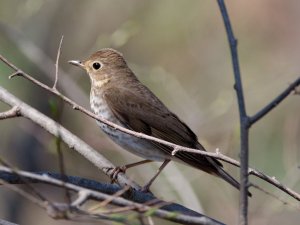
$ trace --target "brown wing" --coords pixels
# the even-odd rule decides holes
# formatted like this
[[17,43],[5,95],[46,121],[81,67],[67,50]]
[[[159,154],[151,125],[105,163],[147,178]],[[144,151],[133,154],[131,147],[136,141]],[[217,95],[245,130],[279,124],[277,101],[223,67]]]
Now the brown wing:
[[[119,88],[111,88],[103,92],[103,96],[113,113],[124,125],[126,127],[135,131],[144,133],[173,143],[179,145],[192,148],[196,148],[200,150],[205,150],[199,143],[196,136],[191,129],[174,114],[170,112],[164,104],[157,99],[151,91],[147,89],[143,92],[139,93],[139,95],[133,94],[131,90],[125,89],[120,90]],[[179,152],[174,156],[186,163],[209,173],[216,173],[216,169],[215,166],[223,166],[220,162],[216,160],[212,164],[210,158],[208,161],[207,157],[196,154],[185,152]],[[153,142],[151,143],[171,156],[172,149],[164,145]],[[149,101],[150,94],[151,97]]]

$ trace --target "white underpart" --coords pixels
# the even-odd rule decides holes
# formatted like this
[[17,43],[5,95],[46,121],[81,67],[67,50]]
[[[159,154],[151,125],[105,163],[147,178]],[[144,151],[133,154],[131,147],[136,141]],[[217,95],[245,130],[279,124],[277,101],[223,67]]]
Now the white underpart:
[[[168,158],[170,158],[159,149],[158,149],[151,143],[146,140],[139,138],[133,136],[120,131],[113,128],[101,122],[97,121],[97,123],[100,127],[112,140],[123,148],[132,153],[145,159],[156,161],[162,161]],[[90,101],[91,107],[93,112],[97,115],[99,115],[108,120],[121,126],[123,126],[113,115],[111,111],[105,102],[105,100],[99,96],[95,97],[91,91]],[[102,85],[106,81],[102,80]]]
[[101,87],[109,82],[109,78],[104,78],[106,79],[100,79],[96,81],[93,81],[93,85],[98,87],[101,88]]

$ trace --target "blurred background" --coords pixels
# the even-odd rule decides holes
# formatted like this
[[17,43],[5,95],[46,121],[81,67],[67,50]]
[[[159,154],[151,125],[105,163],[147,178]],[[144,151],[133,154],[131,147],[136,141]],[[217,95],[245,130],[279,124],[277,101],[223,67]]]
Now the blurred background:
[[[2,0],[0,4],[0,53],[26,72],[48,85],[53,85],[55,68],[54,64],[60,39],[64,35],[60,65],[59,90],[82,106],[89,108],[89,80],[86,73],[66,63],[72,59],[84,59],[97,50],[106,47],[112,47],[122,52],[138,78],[152,90],[174,112],[194,130],[202,144],[211,152],[219,148],[221,152],[235,159],[239,159],[239,121],[236,97],[233,87],[233,78],[230,54],[222,19],[216,1],[177,0],[151,1],[132,0],[124,1],[88,0],[84,1],[40,0]],[[248,114],[252,115],[270,101],[300,75],[300,24],[300,1],[253,0],[249,1],[226,1],[235,34],[238,39],[239,56]],[[251,128],[250,137],[250,165],[274,177],[296,191],[300,192],[299,172],[300,128],[300,96],[291,95],[273,111]],[[238,192],[226,183],[202,172],[173,162],[152,186],[152,191],[163,199],[177,202],[228,224],[236,224],[238,216]],[[59,113],[59,120],[65,127],[88,143],[117,165],[135,162],[139,159],[115,145],[101,132],[92,119],[74,110],[40,88],[21,78],[7,79],[12,71],[0,62],[0,85],[29,104],[52,118],[58,119],[56,108]],[[42,129],[24,118],[0,121],[0,153],[2,157],[18,168],[33,171],[59,171],[55,142],[54,138]],[[285,205],[278,200],[257,190],[251,189],[254,196],[249,201],[249,224],[298,224],[300,218],[298,202],[262,181],[251,176],[252,181],[290,204]],[[1,186],[0,191],[0,218],[21,224],[75,224],[74,222],[53,220],[39,207]],[[67,175],[76,175],[101,181],[109,181],[106,177],[82,157],[63,145]],[[158,167],[156,162],[128,170],[128,175],[143,184],[152,176]],[[63,199],[57,189],[41,185],[39,189],[55,200]],[[225,169],[238,179],[238,169],[225,163]],[[1,112],[10,108],[0,103]],[[155,224],[172,224],[158,220]]]

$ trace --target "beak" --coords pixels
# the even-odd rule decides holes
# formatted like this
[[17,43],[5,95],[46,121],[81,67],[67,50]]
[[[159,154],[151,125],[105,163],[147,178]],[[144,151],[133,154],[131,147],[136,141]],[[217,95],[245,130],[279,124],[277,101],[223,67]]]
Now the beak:
[[85,69],[84,66],[80,60],[72,60],[68,61],[70,64],[80,67],[83,69]]

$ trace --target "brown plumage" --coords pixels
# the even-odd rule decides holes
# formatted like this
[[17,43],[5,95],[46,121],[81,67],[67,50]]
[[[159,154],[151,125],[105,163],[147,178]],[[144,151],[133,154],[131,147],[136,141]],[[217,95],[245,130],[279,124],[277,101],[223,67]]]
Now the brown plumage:
[[[89,75],[91,82],[91,96],[90,94],[91,107],[95,114],[100,115],[109,120],[129,129],[171,142],[175,144],[204,151],[204,147],[199,143],[197,137],[191,129],[173,113],[145,86],[139,81],[128,66],[121,53],[111,49],[103,49],[93,54],[86,60],[82,62],[78,61],[70,61],[70,63],[81,67],[86,70]],[[220,177],[238,189],[239,189],[239,183],[227,173],[223,170],[222,165],[218,160],[197,154],[186,152],[179,152],[174,156],[170,155],[173,149],[164,145],[154,142],[137,138],[111,128],[102,123],[98,123],[104,132],[109,135],[112,140],[127,150],[137,155],[149,160],[161,161],[176,160],[206,172]]]

